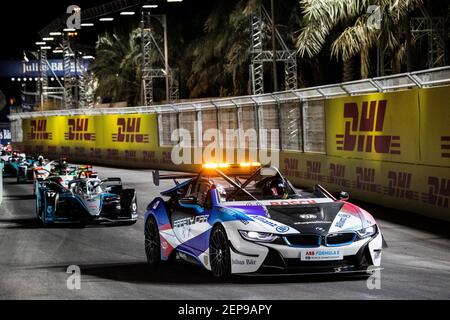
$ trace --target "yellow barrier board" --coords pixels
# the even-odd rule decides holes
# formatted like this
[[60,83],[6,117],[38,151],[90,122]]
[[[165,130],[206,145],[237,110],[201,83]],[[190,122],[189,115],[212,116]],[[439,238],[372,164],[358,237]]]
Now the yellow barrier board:
[[421,130],[421,156],[423,163],[428,164],[450,167],[450,86],[445,87],[433,88],[420,90],[421,120],[420,128]]
[[406,210],[433,217],[450,221],[450,170],[445,168],[376,161],[360,160],[328,157],[324,155],[310,155],[293,152],[282,152],[280,161],[281,171],[296,185],[310,187],[316,184],[321,184],[333,191],[346,191],[351,192],[354,198],[385,206],[392,207],[402,210]]
[[56,155],[84,161],[92,159],[99,160],[136,161],[140,162],[151,161],[154,157],[155,151],[158,147],[158,136],[156,115],[116,115],[94,116],[81,116],[69,117],[63,116],[29,119],[23,121],[23,128],[25,139],[25,151],[32,153],[40,153],[52,156]]
[[[352,192],[355,198],[386,206],[412,211],[441,219],[450,220],[450,87],[410,90],[392,93],[376,94],[327,100],[326,113],[327,155],[281,151],[280,168],[297,186],[310,186],[320,183],[335,191],[344,190]],[[63,156],[75,161],[135,168],[157,168],[162,170],[197,171],[197,166],[184,165],[178,166],[172,163],[172,148],[159,147],[157,117],[153,114],[117,115],[34,118],[23,121],[24,142],[17,147],[31,154],[42,154],[51,158]],[[195,148],[192,153],[201,152],[202,148]]]
[[410,90],[395,93],[375,94],[326,100],[327,155],[372,160],[385,160],[399,162],[417,163],[419,159],[419,107],[418,90]]

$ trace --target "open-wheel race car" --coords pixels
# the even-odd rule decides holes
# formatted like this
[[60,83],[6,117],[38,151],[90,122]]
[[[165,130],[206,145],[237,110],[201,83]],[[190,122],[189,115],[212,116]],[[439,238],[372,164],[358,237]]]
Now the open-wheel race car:
[[4,165],[3,176],[8,177],[17,177],[17,181],[22,182],[24,178],[26,180],[28,174],[32,175],[32,171],[31,169],[35,160],[31,157],[27,157],[26,154],[19,151],[7,152],[2,151],[1,160]]
[[257,163],[246,163],[238,165],[216,164],[205,165],[200,173],[161,176],[158,171],[154,172],[154,184],[159,185],[161,179],[174,179],[176,186],[164,192],[149,204],[145,216],[145,249],[148,263],[154,267],[162,261],[171,261],[176,258],[193,262],[212,272],[216,278],[226,278],[232,274],[267,273],[284,274],[363,273],[381,266],[382,251],[385,243],[380,229],[373,217],[366,211],[346,201],[348,197],[344,192],[338,200],[319,184],[311,191],[297,191],[287,179],[275,167],[262,167]]
[[135,189],[124,189],[120,178],[110,178],[103,180],[96,178],[75,178],[67,182],[67,188],[64,184],[58,177],[41,181],[37,184],[36,199],[36,214],[38,219],[45,225],[56,223],[79,223],[83,225],[90,223],[100,223],[104,222],[109,223],[132,224],[136,222],[138,217],[137,204],[137,195]]

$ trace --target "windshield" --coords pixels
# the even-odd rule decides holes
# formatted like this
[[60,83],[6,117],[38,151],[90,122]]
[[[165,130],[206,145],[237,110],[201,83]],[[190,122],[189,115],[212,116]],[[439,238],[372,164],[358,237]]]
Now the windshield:
[[249,181],[248,178],[236,177],[231,178],[236,184],[241,186],[245,183],[247,184],[244,189],[246,191],[240,190],[222,178],[214,178],[213,180],[218,192],[220,202],[235,202],[259,200],[258,201],[280,199],[306,199],[327,198],[320,191],[304,189],[298,190],[294,189],[292,185],[284,178],[278,175],[272,176],[262,176],[260,175]]

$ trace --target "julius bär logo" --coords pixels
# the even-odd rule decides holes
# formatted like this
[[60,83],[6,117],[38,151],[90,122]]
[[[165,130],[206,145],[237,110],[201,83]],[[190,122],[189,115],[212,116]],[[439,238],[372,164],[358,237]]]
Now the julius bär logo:
[[31,128],[31,132],[28,135],[28,139],[33,140],[52,140],[53,136],[51,132],[47,132],[47,120],[31,120],[30,124]]
[[445,158],[450,158],[450,136],[442,136],[441,139],[441,143],[442,157]]
[[118,118],[117,123],[118,133],[112,134],[112,142],[126,142],[145,143],[149,143],[149,134],[140,134],[141,128],[141,118],[135,117],[137,118]]
[[65,140],[68,141],[96,141],[96,135],[97,134],[88,132],[89,120],[90,119],[68,119],[68,124],[69,130],[70,131],[65,133]]
[[381,135],[384,129],[385,118],[387,106],[387,100],[363,102],[360,114],[357,103],[346,103],[344,106],[345,134],[336,135],[337,141],[337,150],[348,151],[353,151],[371,153],[400,155],[400,136]]

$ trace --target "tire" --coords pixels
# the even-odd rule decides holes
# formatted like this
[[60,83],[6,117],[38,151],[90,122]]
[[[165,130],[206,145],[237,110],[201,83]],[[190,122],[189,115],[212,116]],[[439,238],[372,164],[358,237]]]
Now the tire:
[[145,249],[147,261],[151,268],[154,268],[161,264],[161,254],[160,239],[158,227],[156,221],[153,217],[149,217],[146,224],[145,229]]
[[225,229],[221,225],[217,225],[213,230],[210,237],[210,242],[209,246],[211,270],[212,274],[216,279],[223,280],[228,279],[231,275],[231,258],[229,242],[226,233]]
[[36,199],[36,215],[37,219],[41,220],[41,212],[42,204],[40,207],[39,202],[39,201],[40,200]]
[[135,190],[133,189],[126,189],[122,191],[120,199],[121,199],[121,206],[122,208],[121,212],[121,216],[125,217],[132,218],[132,216],[138,213],[137,200],[137,195]]

